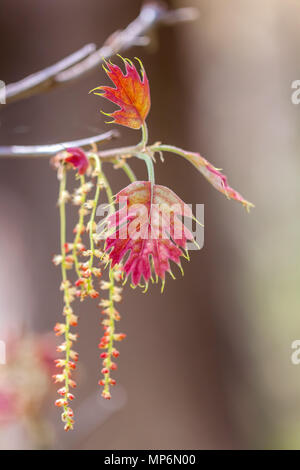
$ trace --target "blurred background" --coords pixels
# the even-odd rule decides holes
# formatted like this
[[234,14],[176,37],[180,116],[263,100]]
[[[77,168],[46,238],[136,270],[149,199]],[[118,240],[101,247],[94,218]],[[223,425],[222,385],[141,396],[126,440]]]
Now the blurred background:
[[[129,449],[269,449],[300,448],[300,368],[291,363],[291,343],[300,337],[300,298],[299,147],[300,107],[291,103],[291,83],[300,78],[300,4],[298,0],[178,0],[170,1],[168,7],[193,6],[200,10],[196,21],[163,28],[153,34],[151,46],[133,48],[124,55],[142,58],[150,81],[152,106],[148,122],[151,142],[159,140],[199,152],[227,175],[231,185],[257,206],[248,215],[238,203],[226,201],[189,163],[171,155],[156,165],[156,181],[171,188],[187,203],[205,203],[205,242],[203,250],[191,252],[191,262],[184,265],[185,277],[168,281],[163,296],[154,286],[146,296],[127,287],[119,309],[122,317],[120,329],[128,334],[122,345],[116,376],[118,385],[110,402],[101,401],[98,383],[101,368],[97,346],[101,334],[97,309],[92,301],[77,306],[80,316],[78,349],[80,364],[74,409],[77,416],[75,432],[63,433],[59,410],[53,408],[55,388],[49,379],[52,335],[47,335],[61,316],[60,271],[51,264],[51,256],[59,250],[59,224],[57,206],[58,181],[47,159],[0,159],[0,203],[1,213],[0,250],[0,341],[9,338],[7,366],[0,365],[0,448]],[[101,45],[111,33],[128,25],[138,14],[142,1],[66,0],[2,0],[0,8],[1,80],[10,83],[53,63],[90,42]],[[104,82],[104,75],[101,66],[95,73],[71,85],[9,105],[1,105],[0,126],[1,145],[54,143],[93,135],[109,129],[98,109],[114,109],[87,91]],[[115,192],[127,184],[126,177],[107,164],[107,172]],[[14,395],[21,395],[26,403],[23,419],[16,419],[12,404]],[[139,137],[135,131],[115,126],[121,132],[120,145],[135,143]],[[136,174],[144,179],[145,171],[142,162],[131,162]]]

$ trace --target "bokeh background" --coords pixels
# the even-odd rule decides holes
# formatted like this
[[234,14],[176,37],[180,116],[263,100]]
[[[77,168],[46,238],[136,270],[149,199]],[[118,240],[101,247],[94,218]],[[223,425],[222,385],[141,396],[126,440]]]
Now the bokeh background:
[[[150,47],[135,47],[125,54],[129,57],[139,56],[143,60],[151,85],[152,108],[149,118],[150,141],[159,140],[199,152],[228,175],[231,185],[257,206],[250,214],[214,190],[188,162],[167,154],[165,164],[157,162],[156,177],[158,183],[171,187],[188,203],[205,203],[205,244],[203,250],[192,252],[191,261],[185,265],[185,277],[168,282],[163,295],[153,287],[147,295],[127,288],[121,306],[122,321],[120,327],[128,336],[122,344],[116,377],[119,384],[111,401],[102,403],[97,385],[100,369],[97,345],[101,334],[97,309],[92,301],[78,306],[80,313],[80,386],[76,393],[77,426],[73,433],[63,433],[57,409],[53,409],[54,387],[48,383],[49,393],[38,414],[45,419],[44,438],[21,421],[9,422],[0,418],[0,448],[129,449],[223,449],[300,448],[300,368],[291,363],[291,343],[300,337],[300,298],[299,147],[300,107],[291,103],[291,82],[300,78],[300,4],[298,0],[173,0],[169,7],[196,6],[200,17],[194,22],[161,29],[153,35]],[[58,212],[56,206],[58,183],[47,159],[0,160],[0,201],[1,213],[0,250],[0,338],[34,335],[45,344],[49,339],[47,334],[61,315],[60,272],[51,264],[51,256],[59,250]],[[0,8],[0,79],[10,83],[53,63],[91,41],[100,46],[112,32],[124,27],[137,16],[142,2],[118,0],[2,0]],[[10,105],[1,105],[0,126],[1,145],[54,143],[96,134],[108,129],[98,109],[112,109],[87,91],[103,82],[104,76],[100,66],[98,71],[72,85]],[[115,192],[126,184],[126,176],[107,165],[107,172]],[[136,132],[121,128],[120,145],[134,143],[138,139]],[[24,392],[20,376],[23,365],[15,361],[16,393]],[[144,178],[145,172],[142,162],[132,162],[138,177]],[[35,364],[25,372],[29,385]],[[2,402],[0,416],[5,414],[6,404]]]

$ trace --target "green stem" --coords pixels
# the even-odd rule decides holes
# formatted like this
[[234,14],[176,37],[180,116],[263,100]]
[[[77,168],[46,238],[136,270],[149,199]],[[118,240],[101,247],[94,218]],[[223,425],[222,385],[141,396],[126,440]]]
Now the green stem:
[[142,138],[141,145],[143,150],[145,150],[147,145],[148,139],[148,129],[145,121],[141,128],[142,132]]
[[138,152],[134,155],[138,158],[144,160],[145,164],[146,163],[148,174],[148,179],[151,183],[153,186],[155,183],[154,167],[152,159],[147,153],[142,153]]
[[65,263],[66,253],[65,245],[66,241],[66,224],[65,207],[65,203],[63,199],[63,196],[66,189],[66,173],[65,169],[63,169],[62,180],[61,178],[59,193],[59,198],[60,220],[60,242],[61,246],[62,264],[61,262],[62,278],[64,282],[67,278],[66,273]]
[[[67,282],[66,258],[66,250],[65,246],[66,242],[66,220],[65,205],[64,194],[66,190],[66,171],[64,167],[60,184],[59,195],[60,224],[60,234],[61,254],[62,258],[61,267],[62,278],[64,287],[64,300],[65,322],[65,337],[66,347],[65,356],[66,362],[64,370],[65,381],[66,397],[69,392],[69,377],[70,369],[68,364],[70,357],[70,348],[71,346],[69,337],[70,323],[70,303],[69,292]],[[67,415],[68,406],[64,404],[64,410]],[[68,416],[66,420],[69,420]]]
[[174,153],[184,157],[187,158],[186,156],[190,153],[192,153],[193,152],[188,152],[175,146],[162,144],[156,145],[155,144],[151,146],[151,150],[155,152],[160,152],[158,151],[165,152],[163,151]]
[[[131,183],[135,182],[137,179],[134,173],[129,165],[129,164],[124,161],[123,161],[121,165],[121,167],[129,179]],[[117,164],[120,162],[117,160],[114,162]]]
[[[114,304],[114,298],[113,300],[115,283],[114,274],[114,268],[109,267],[109,279],[110,283],[109,292],[109,299],[110,303],[109,308],[109,324],[110,332],[109,343],[107,349],[107,354],[106,365],[109,370],[109,374],[105,374],[104,385],[104,392],[109,393],[110,385],[110,367],[112,362],[111,358],[113,350],[113,345],[115,329],[115,322],[114,315],[115,311]],[[102,174],[105,186],[105,189],[109,205],[109,210],[111,214],[115,211],[115,207],[113,195],[111,187],[104,173]]]
[[115,283],[114,278],[114,269],[110,267],[109,274],[110,285],[109,290],[109,299],[110,303],[109,308],[109,328],[110,336],[109,343],[107,349],[107,354],[108,354],[106,362],[106,366],[109,370],[109,374],[105,374],[105,378],[104,391],[109,393],[110,377],[110,369],[112,362],[111,358],[113,350],[113,341],[115,329],[114,310],[115,312],[114,305],[114,298],[113,300]]
[[[95,162],[95,167],[97,174],[97,178],[95,195],[93,203],[93,206],[88,225],[89,227],[89,232],[90,250],[91,252],[89,262],[89,270],[91,271],[93,266],[94,252],[94,239],[93,235],[94,235],[93,229],[95,220],[96,211],[98,203],[100,192],[100,188],[102,175],[101,170],[101,163],[98,155],[94,153],[94,154],[90,155],[90,158],[93,158]],[[88,279],[88,291],[90,291],[92,284],[91,285],[92,275]]]
[[[77,226],[77,230],[73,246],[73,253],[75,268],[78,278],[82,277],[81,276],[81,275],[79,267],[79,263],[77,253],[77,246],[81,239],[81,234],[83,226],[84,220],[84,205],[86,201],[86,193],[83,193],[81,203],[79,210],[79,218]],[[85,183],[85,177],[84,175],[80,175],[80,180],[81,188]]]
[[186,151],[182,149],[175,146],[162,144],[157,145],[155,144],[149,147],[151,151],[156,152],[169,152],[180,156],[186,159],[190,163],[199,171],[199,164],[198,162],[199,154],[192,152]]
[[114,202],[113,193],[110,185],[104,173],[102,171],[102,176],[107,197],[109,205],[109,210],[110,212],[114,212]]

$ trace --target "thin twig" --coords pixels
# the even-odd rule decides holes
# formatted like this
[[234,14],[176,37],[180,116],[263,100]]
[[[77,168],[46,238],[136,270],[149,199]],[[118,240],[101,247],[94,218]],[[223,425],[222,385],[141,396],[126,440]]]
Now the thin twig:
[[115,54],[126,50],[135,45],[145,45],[149,43],[148,38],[144,36],[157,25],[173,25],[179,22],[194,20],[198,14],[198,10],[194,8],[180,8],[176,10],[168,11],[165,5],[154,1],[143,6],[138,17],[127,26],[124,30],[118,31],[110,36],[101,48],[95,51],[94,45],[90,44],[54,65],[29,76],[18,82],[11,84],[6,87],[6,103],[10,103],[51,89],[71,82],[88,74],[101,64],[102,61],[109,58]]
[[46,91],[51,88],[56,76],[61,72],[71,67],[80,62],[96,50],[96,44],[88,44],[55,64],[48,67],[36,73],[30,75],[15,83],[12,83],[6,86],[5,96],[6,100],[6,104],[10,103],[14,101],[20,100],[41,92]]
[[[105,133],[98,135],[94,136],[73,141],[47,145],[23,146],[14,145],[12,146],[0,146],[0,157],[49,157],[67,148],[72,147],[88,147],[92,144],[102,143],[107,140],[110,140],[119,136],[119,134],[116,130],[112,130]],[[108,157],[102,158],[108,160],[112,157],[109,155]]]

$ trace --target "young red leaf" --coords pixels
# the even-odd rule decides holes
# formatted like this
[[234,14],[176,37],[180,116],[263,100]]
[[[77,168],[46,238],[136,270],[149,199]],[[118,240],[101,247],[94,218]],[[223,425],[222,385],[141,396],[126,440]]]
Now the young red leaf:
[[88,159],[86,155],[80,148],[74,148],[67,148],[66,150],[67,156],[63,159],[67,162],[71,164],[76,169],[77,169],[79,174],[85,174],[88,168],[89,164],[89,163]]
[[[135,129],[140,129],[144,123],[150,109],[150,96],[149,83],[141,61],[139,60],[141,77],[132,62],[128,59],[123,59],[125,65],[126,72],[125,75],[118,66],[110,62],[106,62],[103,68],[115,86],[115,88],[107,86],[100,86],[90,91],[96,95],[103,96],[120,107],[120,109],[110,114],[104,113],[114,119],[110,122],[115,123]],[[100,90],[103,92],[96,92]]]
[[236,201],[241,203],[246,209],[248,211],[254,206],[250,201],[245,200],[243,196],[231,187],[229,186],[226,175],[222,174],[220,170],[216,168],[211,164],[203,157],[197,153],[187,153],[186,158],[191,161],[191,162],[216,189],[225,195],[228,199],[232,199]]
[[176,147],[172,146],[161,146],[159,150],[161,149],[172,152],[179,155],[183,157],[187,160],[202,173],[202,174],[213,186],[216,189],[225,195],[228,199],[232,199],[236,201],[241,203],[246,209],[248,212],[254,206],[251,202],[247,201],[243,196],[231,187],[229,186],[226,175],[222,174],[221,170],[214,167],[214,166],[198,153],[186,151]]
[[72,167],[81,175],[85,174],[89,166],[89,161],[87,156],[82,149],[75,147],[71,147],[73,148],[68,148],[57,154],[51,158],[51,163],[54,168],[58,170],[58,178],[61,180],[63,167],[62,163],[64,162],[68,163]]
[[131,184],[118,193],[116,197],[116,202],[127,203],[117,212],[108,217],[108,230],[109,234],[106,239],[106,250],[110,252],[109,256],[112,261],[112,266],[120,263],[123,259],[127,258],[124,266],[124,270],[127,276],[131,275],[133,285],[138,285],[143,277],[147,284],[153,273],[164,281],[166,272],[171,272],[169,261],[173,261],[180,266],[180,257],[184,254],[180,248],[186,249],[186,240],[193,241],[193,235],[178,217],[186,216],[190,218],[194,217],[191,210],[176,194],[167,187],[156,185],[151,186],[151,182],[138,181]]

